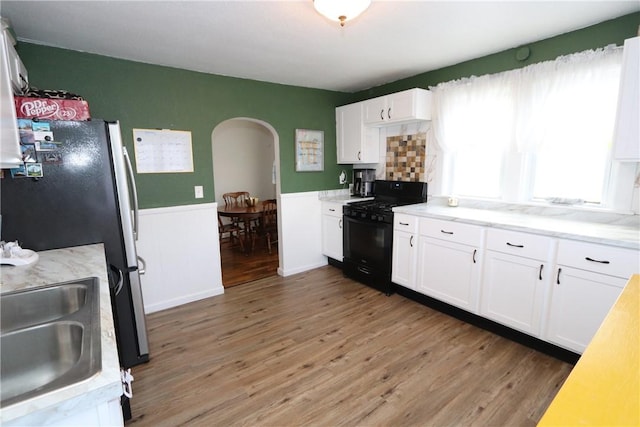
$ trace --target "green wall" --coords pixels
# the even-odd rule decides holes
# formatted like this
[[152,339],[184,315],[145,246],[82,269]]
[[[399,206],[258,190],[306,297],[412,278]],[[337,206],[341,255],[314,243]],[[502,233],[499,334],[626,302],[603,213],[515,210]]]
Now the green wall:
[[497,53],[418,75],[355,93],[351,101],[354,102],[399,91],[416,87],[425,88],[444,82],[474,75],[478,76],[493,73],[519,68],[539,62],[554,59],[559,56],[590,49],[595,49],[611,44],[622,45],[625,39],[636,36],[640,22],[640,13],[633,13],[582,29],[532,43],[523,45],[530,48],[530,55],[525,61],[517,61],[516,53],[520,46]]
[[[214,200],[211,140],[212,130],[222,121],[236,117],[249,117],[267,122],[274,127],[279,136],[282,193],[287,193],[338,188],[338,176],[345,165],[336,165],[335,122],[335,106],[346,103],[350,95],[344,93],[274,84],[195,72],[110,58],[102,56],[31,44],[22,42],[18,47],[19,53],[28,70],[31,86],[43,89],[60,89],[79,94],[88,101],[92,117],[121,121],[124,142],[133,153],[132,128],[188,130],[192,132],[194,173],[138,174],[137,178],[140,206],[147,208],[210,202]],[[323,130],[325,138],[325,167],[323,172],[295,172],[294,151],[294,136],[296,128]],[[205,199],[194,199],[194,185],[204,185]]]
[[[164,128],[192,131],[194,173],[168,174],[143,174],[137,176],[141,208],[145,208],[213,202],[214,189],[211,153],[211,133],[217,124],[234,117],[250,117],[270,123],[276,130],[280,139],[281,188],[283,193],[288,193],[339,188],[337,177],[345,165],[336,165],[335,126],[334,107],[414,87],[427,88],[438,83],[468,76],[499,72],[554,58],[561,55],[614,43],[620,45],[627,38],[635,36],[640,22],[640,13],[634,13],[587,28],[529,44],[531,55],[526,61],[516,61],[515,54],[518,47],[352,94],[288,86],[162,67],[21,42],[18,51],[29,72],[31,85],[43,89],[61,89],[80,94],[88,100],[93,117],[121,121],[123,137],[126,145],[133,151],[132,128]],[[325,135],[325,171],[295,173],[294,150],[294,133],[296,128],[323,130]],[[205,198],[196,200],[193,196],[193,185],[204,185]]]

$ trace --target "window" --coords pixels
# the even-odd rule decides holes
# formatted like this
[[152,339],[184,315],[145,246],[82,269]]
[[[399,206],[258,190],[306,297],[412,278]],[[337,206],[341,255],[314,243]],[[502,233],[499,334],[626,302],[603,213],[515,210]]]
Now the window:
[[433,88],[434,104],[433,133],[445,156],[442,187],[443,193],[513,201],[553,201],[573,199],[601,205],[612,199],[609,176],[612,170],[610,157],[622,57],[620,48],[609,48],[578,53],[513,71],[443,83]]

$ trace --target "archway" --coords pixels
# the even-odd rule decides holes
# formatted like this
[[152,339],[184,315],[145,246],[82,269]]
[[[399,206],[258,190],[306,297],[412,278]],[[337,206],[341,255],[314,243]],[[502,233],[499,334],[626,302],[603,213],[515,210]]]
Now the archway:
[[[222,195],[227,192],[246,191],[262,200],[275,198],[279,201],[280,191],[279,137],[274,128],[267,122],[247,117],[237,117],[219,123],[212,132],[212,158],[214,179],[215,199],[218,204],[223,204]],[[225,250],[224,244],[221,245],[221,267],[223,274],[223,285],[227,287],[275,274],[281,267],[281,243],[277,245],[277,253],[267,259],[262,255],[259,241],[255,251],[243,259]],[[235,271],[242,262],[243,272]],[[281,227],[280,225],[278,242],[281,242]]]

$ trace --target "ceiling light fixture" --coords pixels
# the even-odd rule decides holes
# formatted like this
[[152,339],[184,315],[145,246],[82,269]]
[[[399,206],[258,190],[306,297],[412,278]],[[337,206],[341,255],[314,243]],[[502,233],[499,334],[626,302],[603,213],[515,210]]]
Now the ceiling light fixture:
[[313,0],[314,8],[321,14],[331,20],[339,22],[341,26],[344,26],[345,21],[348,21],[357,17],[369,7],[371,3],[371,0]]

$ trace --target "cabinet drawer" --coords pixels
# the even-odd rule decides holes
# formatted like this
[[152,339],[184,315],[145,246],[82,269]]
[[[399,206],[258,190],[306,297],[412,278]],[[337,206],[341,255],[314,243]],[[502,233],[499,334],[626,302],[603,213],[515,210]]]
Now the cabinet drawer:
[[487,249],[504,253],[540,260],[544,260],[548,259],[555,240],[549,237],[526,233],[497,229],[489,229],[487,232]]
[[342,217],[343,213],[343,204],[335,202],[323,202],[321,203],[322,207],[322,214],[327,215],[333,216]]
[[419,218],[411,215],[401,214],[396,213],[394,216],[394,230],[404,231],[410,233],[416,233],[418,228]]
[[561,265],[573,267],[584,270],[591,271],[627,279],[633,274],[640,272],[640,252],[636,250],[620,248],[603,245],[579,242],[568,240],[559,240],[557,263]]
[[484,230],[482,227],[450,221],[422,218],[420,221],[420,234],[431,237],[447,241],[476,246],[481,246]]

